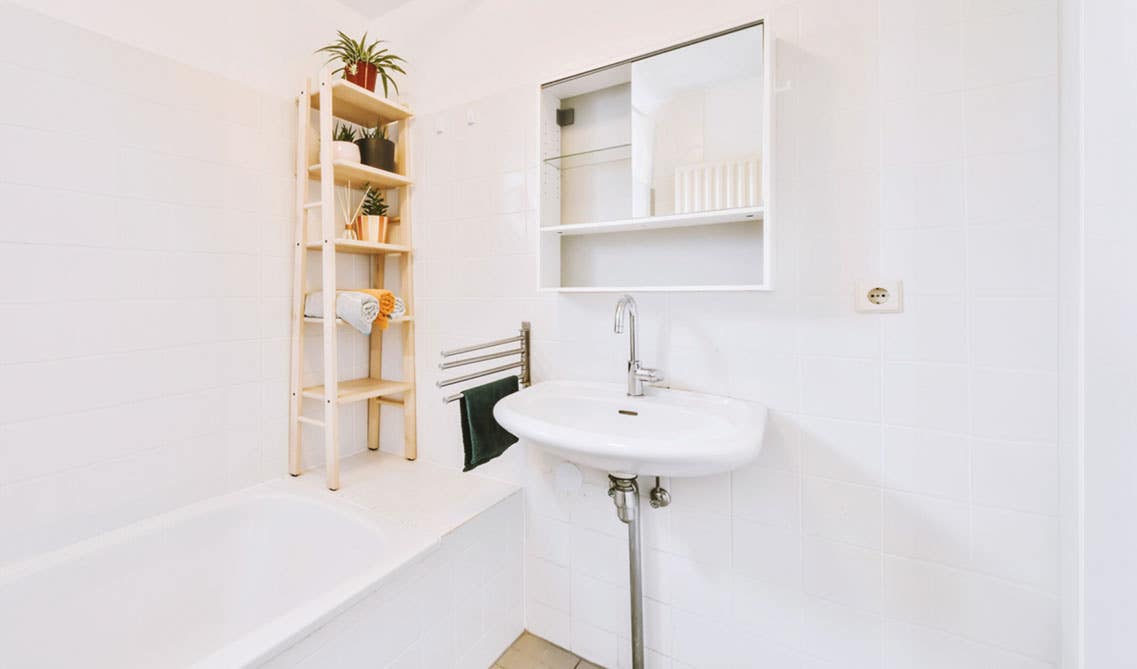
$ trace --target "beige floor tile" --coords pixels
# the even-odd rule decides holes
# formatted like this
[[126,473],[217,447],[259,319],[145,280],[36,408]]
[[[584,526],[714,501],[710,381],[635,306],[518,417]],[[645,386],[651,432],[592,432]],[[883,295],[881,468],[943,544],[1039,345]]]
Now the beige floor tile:
[[498,660],[492,669],[552,669],[604,669],[582,660],[574,654],[525,631]]

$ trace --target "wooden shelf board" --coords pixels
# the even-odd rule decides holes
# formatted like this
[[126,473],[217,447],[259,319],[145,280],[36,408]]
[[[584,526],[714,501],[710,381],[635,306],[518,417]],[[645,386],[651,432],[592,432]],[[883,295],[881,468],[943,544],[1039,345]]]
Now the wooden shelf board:
[[[404,317],[394,318],[389,318],[387,322],[395,324],[414,322],[414,318],[409,316]],[[323,319],[318,317],[304,317],[304,323],[323,324]],[[346,325],[346,322],[339,318],[336,318],[336,325]]]
[[[367,183],[380,188],[396,188],[411,185],[411,180],[402,175],[351,161],[339,160],[333,162],[333,171],[337,185],[345,185],[349,180],[354,187],[362,188]],[[313,165],[309,167],[310,179],[320,179],[320,165]]]
[[[337,239],[335,241],[335,248],[336,252],[371,255],[403,254],[412,252],[412,248],[408,246],[395,244],[383,244],[376,242],[370,242],[358,240]],[[322,251],[322,242],[311,242],[305,247],[309,250]]]
[[[373,127],[379,118],[383,124],[410,118],[412,114],[409,109],[378,94],[343,79],[337,79],[332,82],[333,116],[366,127]],[[319,88],[309,92],[312,108],[319,109]]]
[[[340,403],[359,401],[382,396],[402,393],[412,389],[414,385],[409,382],[370,378],[364,378],[339,382],[337,396]],[[303,397],[311,399],[324,399],[324,385],[304,387],[302,392]]]
[[619,220],[541,227],[540,232],[567,235],[597,234],[670,228],[714,225],[763,219],[764,207],[753,207],[739,208]]

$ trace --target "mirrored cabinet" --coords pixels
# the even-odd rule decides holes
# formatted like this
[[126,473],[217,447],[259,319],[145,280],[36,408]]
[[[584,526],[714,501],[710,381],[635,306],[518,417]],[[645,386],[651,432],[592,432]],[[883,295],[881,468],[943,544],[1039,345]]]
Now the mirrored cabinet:
[[543,85],[541,91],[541,135],[540,288],[565,292],[592,292],[638,290],[770,290],[773,211],[771,199],[771,46],[766,25],[760,21]]

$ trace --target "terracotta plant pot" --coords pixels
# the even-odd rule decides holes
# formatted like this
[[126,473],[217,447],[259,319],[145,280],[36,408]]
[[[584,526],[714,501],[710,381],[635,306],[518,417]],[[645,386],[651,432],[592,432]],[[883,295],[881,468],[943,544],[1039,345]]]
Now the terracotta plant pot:
[[344,160],[359,163],[361,158],[359,147],[354,142],[340,141],[333,141],[332,146],[332,156],[333,160]]
[[355,140],[361,151],[361,160],[363,164],[380,169],[395,172],[395,143],[384,138],[376,137]]
[[377,76],[377,69],[375,65],[361,61],[357,61],[353,66],[349,65],[345,65],[344,74],[344,78],[350,82],[365,88],[370,91],[375,91]]
[[361,215],[358,220],[359,227],[362,231],[361,237],[364,241],[382,243],[386,243],[388,234],[389,220],[389,216]]

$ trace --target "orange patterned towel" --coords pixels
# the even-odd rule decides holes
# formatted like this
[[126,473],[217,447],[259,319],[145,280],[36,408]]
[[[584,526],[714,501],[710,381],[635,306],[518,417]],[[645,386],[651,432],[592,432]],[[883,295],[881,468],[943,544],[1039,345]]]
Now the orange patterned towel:
[[374,323],[378,325],[381,330],[385,330],[389,325],[388,319],[395,307],[395,296],[391,291],[383,289],[354,289],[349,292],[357,292],[367,294],[377,298],[379,305],[379,315]]

